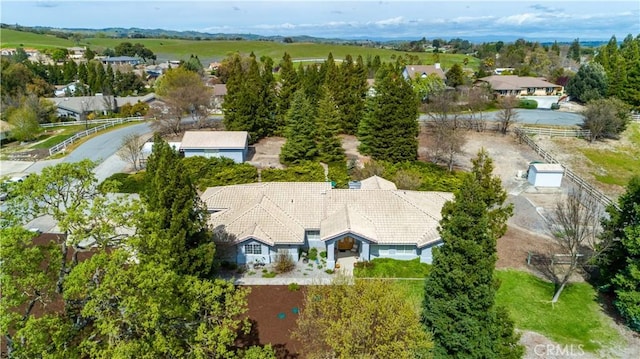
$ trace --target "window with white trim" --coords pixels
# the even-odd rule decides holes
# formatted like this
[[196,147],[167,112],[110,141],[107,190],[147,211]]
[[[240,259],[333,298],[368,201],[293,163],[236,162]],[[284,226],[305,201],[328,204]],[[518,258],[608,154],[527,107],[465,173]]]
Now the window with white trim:
[[245,254],[262,254],[262,245],[258,244],[248,244],[244,246],[245,252]]

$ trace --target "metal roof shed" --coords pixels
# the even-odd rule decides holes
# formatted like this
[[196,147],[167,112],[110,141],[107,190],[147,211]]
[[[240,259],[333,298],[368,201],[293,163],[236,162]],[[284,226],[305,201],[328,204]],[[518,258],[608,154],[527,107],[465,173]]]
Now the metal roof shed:
[[537,163],[532,163],[529,165],[528,178],[528,182],[537,187],[560,187],[561,185],[564,169],[561,164]]

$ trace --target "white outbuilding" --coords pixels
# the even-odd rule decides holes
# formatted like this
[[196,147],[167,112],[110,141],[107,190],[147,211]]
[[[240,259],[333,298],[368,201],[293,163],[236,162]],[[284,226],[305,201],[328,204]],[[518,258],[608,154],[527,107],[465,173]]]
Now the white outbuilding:
[[538,163],[532,163],[529,165],[528,176],[528,182],[534,186],[539,187],[560,187],[565,169],[560,164]]

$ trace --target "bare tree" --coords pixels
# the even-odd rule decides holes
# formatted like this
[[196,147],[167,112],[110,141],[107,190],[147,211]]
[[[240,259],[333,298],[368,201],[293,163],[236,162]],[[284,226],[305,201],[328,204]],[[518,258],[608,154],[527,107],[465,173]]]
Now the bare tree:
[[469,115],[467,118],[467,128],[479,132],[485,132],[487,124],[483,114],[483,112],[489,103],[491,94],[486,86],[478,86],[469,90],[467,98],[467,106],[469,111]]
[[567,197],[557,202],[552,215],[548,222],[549,228],[561,253],[551,253],[548,273],[555,284],[555,293],[551,303],[557,302],[561,293],[573,274],[583,269],[583,265],[591,258],[603,250],[602,246],[595,247],[599,231],[599,222],[602,213],[600,204],[581,187],[570,192]]
[[516,111],[519,101],[518,97],[512,96],[507,96],[500,99],[499,102],[500,110],[497,115],[498,123],[498,129],[502,134],[506,134],[508,131],[510,126],[518,121],[518,116]]
[[81,101],[80,110],[80,116],[79,120],[85,122],[85,129],[88,129],[88,123],[90,112],[92,112],[94,108],[94,98],[92,97],[85,97],[85,99]]
[[462,117],[459,111],[459,107],[456,103],[454,94],[447,92],[442,92],[432,97],[428,107],[428,113],[431,120],[429,126],[432,130],[431,155],[435,162],[440,162],[445,163],[450,171],[452,171],[456,155],[462,152],[462,148],[466,142],[466,132],[462,125],[463,125]]
[[135,134],[130,134],[123,137],[121,147],[117,152],[119,158],[132,164],[135,171],[139,169],[138,165],[142,155],[142,147],[145,142],[141,135]]
[[226,231],[225,225],[220,225],[213,229],[213,240],[216,247],[215,256],[218,262],[227,261],[231,261],[235,262],[236,252],[236,236]]

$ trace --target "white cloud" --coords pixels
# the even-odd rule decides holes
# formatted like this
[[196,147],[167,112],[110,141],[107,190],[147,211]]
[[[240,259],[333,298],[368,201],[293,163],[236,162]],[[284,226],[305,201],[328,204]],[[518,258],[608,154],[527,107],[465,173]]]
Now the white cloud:
[[380,26],[399,25],[405,23],[404,19],[401,15],[397,17],[392,18],[376,21],[375,20],[374,24]]
[[539,23],[545,20],[536,14],[528,13],[523,14],[519,14],[503,17],[496,20],[496,24],[513,25],[522,25],[526,23]]

